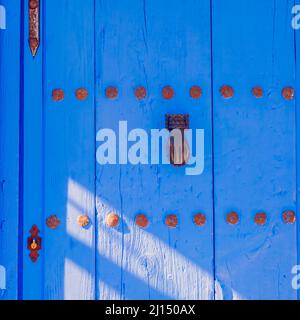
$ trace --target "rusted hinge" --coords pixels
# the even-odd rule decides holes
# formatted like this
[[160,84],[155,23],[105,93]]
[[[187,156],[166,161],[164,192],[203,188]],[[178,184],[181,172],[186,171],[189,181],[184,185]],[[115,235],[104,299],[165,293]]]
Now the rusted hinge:
[[32,55],[34,57],[36,56],[40,43],[40,0],[30,0],[29,3],[29,44]]

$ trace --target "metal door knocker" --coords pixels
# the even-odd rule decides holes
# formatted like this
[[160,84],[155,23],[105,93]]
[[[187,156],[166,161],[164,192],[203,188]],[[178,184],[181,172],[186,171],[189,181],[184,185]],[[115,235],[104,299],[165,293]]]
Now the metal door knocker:
[[178,167],[183,166],[187,164],[190,156],[190,149],[188,144],[185,138],[184,130],[189,129],[189,115],[176,114],[174,115],[167,114],[165,119],[166,121],[166,127],[170,132],[170,136],[167,147],[171,165],[178,166]]

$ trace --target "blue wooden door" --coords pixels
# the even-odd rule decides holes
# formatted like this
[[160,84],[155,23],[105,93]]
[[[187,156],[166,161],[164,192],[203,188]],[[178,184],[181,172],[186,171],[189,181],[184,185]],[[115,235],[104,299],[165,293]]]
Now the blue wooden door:
[[[28,0],[24,0],[21,7],[22,27],[20,90],[20,175],[10,173],[13,179],[19,182],[20,207],[6,199],[1,209],[9,205],[20,214],[18,219],[9,218],[15,226],[20,223],[19,248],[15,241],[12,256],[19,252],[19,282],[10,284],[15,294],[19,288],[19,298],[36,299],[297,299],[297,291],[292,288],[292,267],[297,264],[296,201],[296,101],[293,95],[296,79],[295,31],[291,27],[290,14],[294,1],[250,1],[243,7],[238,0],[221,1],[207,0],[150,0],[105,0],[41,1],[39,47],[34,59],[28,45]],[[181,166],[151,162],[152,130],[166,129],[166,115],[179,117],[193,132],[192,139],[188,140],[190,159],[199,154],[199,172],[185,170],[191,165]],[[42,242],[36,262],[30,259],[27,240],[34,225],[38,226]],[[148,155],[136,147],[147,140]],[[168,140],[159,146],[162,153],[171,148]],[[6,97],[6,106],[13,101]],[[10,131],[6,126],[0,133]]]

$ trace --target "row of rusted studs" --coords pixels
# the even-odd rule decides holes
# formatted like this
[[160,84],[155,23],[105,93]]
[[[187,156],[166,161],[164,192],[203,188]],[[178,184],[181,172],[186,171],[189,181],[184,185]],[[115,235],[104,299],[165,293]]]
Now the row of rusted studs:
[[[231,99],[234,95],[234,90],[230,85],[225,85],[220,88],[220,94],[226,99]],[[162,90],[162,97],[167,100],[172,99],[175,95],[174,89],[170,86],[165,86]],[[114,87],[109,87],[105,89],[105,94],[108,99],[116,99],[119,94],[118,88]],[[282,96],[287,100],[293,100],[295,93],[294,88],[290,87],[286,87],[282,89]],[[65,97],[65,92],[61,89],[54,89],[52,92],[52,96],[53,100],[58,102],[63,100]],[[199,99],[202,95],[202,88],[198,86],[191,86],[189,94],[194,99]],[[141,100],[147,97],[147,91],[145,87],[140,86],[135,89],[134,93],[137,99]],[[77,99],[82,101],[87,99],[88,95],[88,90],[84,88],[80,88],[75,91],[75,95]],[[258,98],[262,98],[264,95],[264,91],[262,87],[257,86],[252,89],[252,93],[254,97]]]
[[[120,216],[115,213],[109,213],[106,218],[106,223],[109,227],[114,228],[118,226],[120,221]],[[296,220],[296,215],[294,211],[288,210],[283,212],[282,217],[285,224],[294,224]],[[149,220],[145,214],[138,214],[135,218],[136,225],[142,228],[147,228],[149,225]],[[176,228],[178,225],[178,219],[177,215],[173,214],[166,215],[165,222],[166,226],[172,228]],[[267,214],[264,212],[258,212],[254,217],[254,221],[257,225],[264,226],[267,222]],[[60,219],[55,215],[51,215],[53,216],[48,217],[46,221],[47,226],[51,229],[56,229],[60,224]],[[239,216],[237,212],[231,212],[226,215],[226,220],[228,224],[233,225],[238,224],[240,220]],[[198,226],[204,226],[206,222],[206,216],[202,213],[197,213],[193,218],[193,222]],[[86,215],[82,215],[78,217],[77,222],[81,227],[87,227],[90,223],[90,218]]]

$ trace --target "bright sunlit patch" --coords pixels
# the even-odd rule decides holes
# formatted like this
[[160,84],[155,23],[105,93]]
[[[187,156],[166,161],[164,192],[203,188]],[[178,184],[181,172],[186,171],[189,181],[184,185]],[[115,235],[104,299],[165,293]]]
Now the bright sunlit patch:
[[0,265],[0,290],[6,290],[6,271],[5,267]]
[[6,11],[4,6],[2,5],[0,5],[0,29],[5,30],[6,28]]
[[67,231],[70,236],[71,234],[73,238],[82,243],[90,248],[94,247],[92,238],[88,232],[83,228],[79,226],[77,222],[77,218],[81,215],[88,215],[91,221],[91,225],[87,228],[94,228],[92,220],[94,215],[94,197],[92,193],[88,190],[73,180],[69,178],[68,185],[68,195],[67,212],[66,216],[67,220]]

